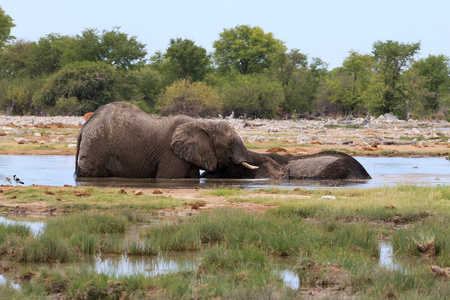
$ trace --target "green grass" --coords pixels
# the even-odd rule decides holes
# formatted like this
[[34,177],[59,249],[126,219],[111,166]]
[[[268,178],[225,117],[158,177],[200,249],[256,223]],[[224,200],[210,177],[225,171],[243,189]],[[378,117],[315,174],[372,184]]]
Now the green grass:
[[437,214],[434,218],[425,220],[412,225],[404,229],[398,230],[393,237],[393,243],[394,249],[399,255],[425,257],[431,257],[435,259],[434,263],[443,268],[450,267],[450,219],[448,214]]
[[193,217],[179,224],[168,224],[146,230],[143,236],[147,238],[149,243],[163,251],[195,251],[211,245],[223,245],[227,247],[256,248],[277,256],[293,256],[300,252],[308,253],[317,248],[328,248],[344,247],[350,243],[365,249],[371,255],[376,256],[377,246],[375,235],[369,227],[363,224],[327,226],[329,224],[310,224],[296,218],[287,218],[283,215],[275,214],[254,215],[235,209],[217,209]]
[[0,225],[0,233],[2,233],[0,240],[0,252],[6,255],[10,260],[20,262],[68,262],[75,261],[80,255],[85,254],[92,255],[98,252],[107,253],[123,253],[122,239],[117,235],[124,234],[127,229],[128,222],[125,216],[108,214],[80,214],[55,218],[47,222],[43,233],[37,237],[33,236],[22,226],[10,226]]

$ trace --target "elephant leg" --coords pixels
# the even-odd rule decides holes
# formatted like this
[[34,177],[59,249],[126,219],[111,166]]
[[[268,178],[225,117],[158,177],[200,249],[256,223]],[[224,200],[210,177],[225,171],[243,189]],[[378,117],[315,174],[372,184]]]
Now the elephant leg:
[[166,157],[160,160],[159,164],[157,169],[156,178],[200,178],[199,172],[199,168],[195,165],[191,163],[181,159],[173,155],[173,157]]

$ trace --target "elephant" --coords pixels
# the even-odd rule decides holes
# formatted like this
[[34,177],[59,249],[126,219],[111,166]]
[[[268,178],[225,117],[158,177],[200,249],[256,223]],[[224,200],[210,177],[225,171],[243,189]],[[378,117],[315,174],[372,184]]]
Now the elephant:
[[355,159],[349,155],[336,151],[327,151],[309,155],[299,156],[289,156],[270,153],[265,154],[247,151],[250,158],[249,163],[260,167],[257,169],[251,170],[242,168],[239,166],[227,166],[215,172],[205,172],[202,176],[208,178],[240,178],[245,179],[266,178],[289,179],[300,179],[317,180],[326,179],[330,180],[335,179],[371,179],[371,177],[362,165]]
[[138,178],[200,178],[200,169],[213,172],[223,169],[228,166],[240,164],[246,168],[257,169],[257,167],[246,163],[251,159],[246,148],[240,138],[227,122],[223,121],[196,120],[187,116],[159,117],[154,117],[145,113],[137,107],[129,103],[115,102],[100,107],[85,123],[78,134],[76,151],[75,172],[75,177],[115,177]]
[[[197,120],[183,115],[168,117],[154,117],[145,113],[135,106],[128,103],[116,102],[103,106],[93,113],[80,130],[77,141],[75,171],[76,177],[118,177],[141,178],[239,178],[320,179],[370,179],[370,176],[361,164],[352,157],[340,152],[332,151],[303,156],[283,156],[276,154],[265,154],[249,151],[237,134],[226,121]],[[200,177],[200,169],[205,171]]]

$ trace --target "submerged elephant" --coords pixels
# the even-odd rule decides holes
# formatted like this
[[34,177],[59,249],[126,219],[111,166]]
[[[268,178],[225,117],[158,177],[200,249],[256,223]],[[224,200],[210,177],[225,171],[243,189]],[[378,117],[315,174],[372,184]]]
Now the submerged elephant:
[[249,179],[258,178],[299,179],[371,179],[371,177],[362,165],[354,158],[344,153],[335,151],[328,151],[310,155],[298,156],[285,156],[271,153],[265,154],[247,151],[250,158],[249,163],[259,166],[259,169],[250,170],[242,168],[239,166],[227,166],[215,172],[205,172],[203,176],[209,178],[245,178]]
[[250,159],[248,152],[241,140],[227,122],[201,121],[185,116],[178,116],[163,118],[153,117],[145,113],[135,106],[127,103],[116,102],[101,107],[90,117],[80,130],[77,141],[75,176],[81,177],[118,177],[141,178],[199,178],[200,174],[199,170],[214,171],[233,165],[243,165],[248,168],[258,168],[247,163]]
[[76,168],[75,174],[79,177],[118,177],[141,178],[200,178],[200,168],[206,172],[201,177],[228,178],[265,178],[308,179],[370,179],[369,175],[361,164],[352,157],[340,152],[326,152],[307,156],[293,157],[274,154],[264,154],[248,151],[237,134],[226,121],[203,121],[184,116],[161,118],[150,116],[131,104],[117,102],[106,105],[98,109],[88,120],[81,129],[77,139]]

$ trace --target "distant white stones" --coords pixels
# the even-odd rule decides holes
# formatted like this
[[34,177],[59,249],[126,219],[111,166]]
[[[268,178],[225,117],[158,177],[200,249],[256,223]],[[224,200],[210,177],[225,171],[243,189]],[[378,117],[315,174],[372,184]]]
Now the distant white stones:
[[321,199],[335,200],[337,198],[334,196],[327,195],[329,196],[322,196]]
[[80,117],[76,116],[58,116],[50,117],[28,116],[0,116],[0,125],[6,125],[11,123],[17,126],[30,125],[28,126],[45,125],[55,123],[60,123],[68,125],[82,126],[85,122],[84,118],[81,115]]
[[22,138],[14,138],[15,141],[17,141],[17,144],[28,144],[30,141],[28,139]]

